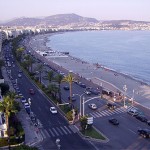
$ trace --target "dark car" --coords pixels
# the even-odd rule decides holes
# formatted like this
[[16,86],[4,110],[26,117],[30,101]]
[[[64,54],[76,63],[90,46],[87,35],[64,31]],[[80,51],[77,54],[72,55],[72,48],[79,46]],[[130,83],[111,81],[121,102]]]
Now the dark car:
[[111,123],[114,125],[119,125],[119,124],[118,120],[114,118],[110,118],[109,121]]
[[62,87],[65,89],[63,90],[69,90],[69,87],[67,86]]
[[79,85],[83,88],[86,88],[86,85],[82,83],[82,84]]
[[137,115],[136,118],[137,119],[141,121],[142,122],[147,122],[147,118],[143,115]]
[[[77,100],[76,99],[75,96],[72,96],[71,99],[73,101]],[[70,100],[70,96],[69,95],[68,100]]]
[[115,109],[116,107],[116,105],[112,103],[107,103],[107,107],[110,109]]
[[150,130],[148,129],[138,129],[138,131],[139,135],[143,136],[145,138],[150,138]]
[[29,89],[29,93],[32,95],[36,94],[34,93],[36,92],[32,89]]
[[95,89],[91,89],[89,90],[92,94],[97,95],[101,93],[97,90]]
[[150,120],[148,120],[147,123],[150,127]]

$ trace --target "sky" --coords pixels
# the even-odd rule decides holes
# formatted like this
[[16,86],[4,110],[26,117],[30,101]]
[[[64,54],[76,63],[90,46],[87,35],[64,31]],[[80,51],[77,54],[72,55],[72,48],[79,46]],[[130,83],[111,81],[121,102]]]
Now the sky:
[[86,17],[90,17],[95,18],[98,20],[133,20],[146,21],[150,21],[150,0],[0,0],[0,21],[4,21],[9,20],[20,17],[41,17],[54,15],[59,14],[63,14],[74,13],[81,16]]

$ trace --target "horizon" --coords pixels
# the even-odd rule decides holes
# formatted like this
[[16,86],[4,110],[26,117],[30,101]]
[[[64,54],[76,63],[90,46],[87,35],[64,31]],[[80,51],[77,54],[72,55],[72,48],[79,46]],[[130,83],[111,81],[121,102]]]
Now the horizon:
[[[50,16],[59,15],[65,15],[65,14],[53,14],[55,15],[43,16],[37,16],[33,17],[35,16],[31,17],[23,16],[12,18],[8,20],[0,20],[0,23],[6,23],[12,21],[16,19],[27,18],[31,18],[42,19]],[[113,19],[109,20],[98,20],[97,18],[85,16],[82,16],[78,14],[72,13],[66,13],[66,15],[68,14],[73,14],[83,17],[89,18],[93,18],[99,21],[120,21],[120,20],[124,21],[128,20],[126,21],[137,21],[150,22],[150,21],[144,20],[138,20],[124,19],[115,19],[111,20]]]
[[86,0],[78,1],[80,0],[73,1],[75,0],[70,0],[69,2],[65,0],[57,0],[53,1],[45,0],[38,0],[38,2],[35,0],[30,1],[28,0],[13,0],[12,2],[8,0],[6,0],[1,2],[0,19],[1,17],[0,22],[6,22],[20,17],[33,18],[45,17],[60,14],[69,14],[73,13],[83,17],[94,18],[100,21],[103,20],[128,20],[141,21],[145,21],[150,22],[150,17],[147,15],[150,14],[150,10],[148,6],[150,5],[150,1],[148,0],[128,0],[124,1],[118,0],[107,0],[103,1],[97,0],[90,1],[92,0]]

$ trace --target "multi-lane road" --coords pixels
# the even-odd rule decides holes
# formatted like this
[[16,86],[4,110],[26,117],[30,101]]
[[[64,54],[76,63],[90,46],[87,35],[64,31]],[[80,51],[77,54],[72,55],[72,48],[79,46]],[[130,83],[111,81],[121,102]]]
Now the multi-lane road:
[[[85,106],[85,113],[94,118],[94,126],[104,134],[108,137],[109,141],[108,143],[98,143],[94,142],[94,147],[89,142],[82,139],[78,134],[76,129],[73,125],[69,125],[67,121],[64,118],[61,113],[55,115],[50,113],[49,108],[53,105],[43,93],[22,73],[22,77],[18,79],[18,70],[20,69],[16,64],[15,67],[8,67],[11,72],[13,79],[17,79],[18,85],[22,94],[26,99],[31,98],[31,110],[35,113],[40,124],[40,132],[43,138],[43,142],[38,145],[41,149],[51,149],[51,145],[49,141],[55,143],[56,138],[59,138],[62,149],[72,149],[70,150],[77,149],[117,149],[150,149],[149,139],[144,139],[137,134],[137,128],[150,128],[147,124],[141,122],[134,117],[127,114],[127,108],[122,107],[121,105],[117,105],[117,108],[114,110],[109,110],[106,106],[107,101],[103,99],[96,98],[89,102]],[[61,87],[62,98],[64,102],[68,102],[69,91],[64,90],[63,87],[68,83],[62,83]],[[85,89],[74,83],[73,86],[73,93],[81,95]],[[108,119],[112,117],[117,118],[120,122],[119,126],[114,126],[108,122]],[[94,103],[98,106],[98,110],[91,110],[88,106],[89,103]],[[79,96],[76,96],[76,101],[72,103],[79,108],[80,100]],[[30,88],[34,89],[35,95],[30,96],[29,91]],[[45,80],[41,80],[45,85],[49,82]],[[84,94],[86,99],[92,98]],[[45,69],[48,69],[47,65]],[[147,117],[149,117],[147,113]]]

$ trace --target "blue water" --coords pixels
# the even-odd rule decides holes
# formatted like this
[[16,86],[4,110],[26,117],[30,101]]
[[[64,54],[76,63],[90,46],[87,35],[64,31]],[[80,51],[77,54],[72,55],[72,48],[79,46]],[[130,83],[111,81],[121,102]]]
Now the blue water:
[[150,31],[82,31],[78,32],[67,32],[63,34],[57,34],[50,37],[49,38],[50,41],[46,44],[54,50],[61,51],[68,51],[72,56],[77,57],[91,63],[98,63],[102,65],[117,71],[123,73],[127,74],[133,77],[144,81],[145,82],[150,83]]

